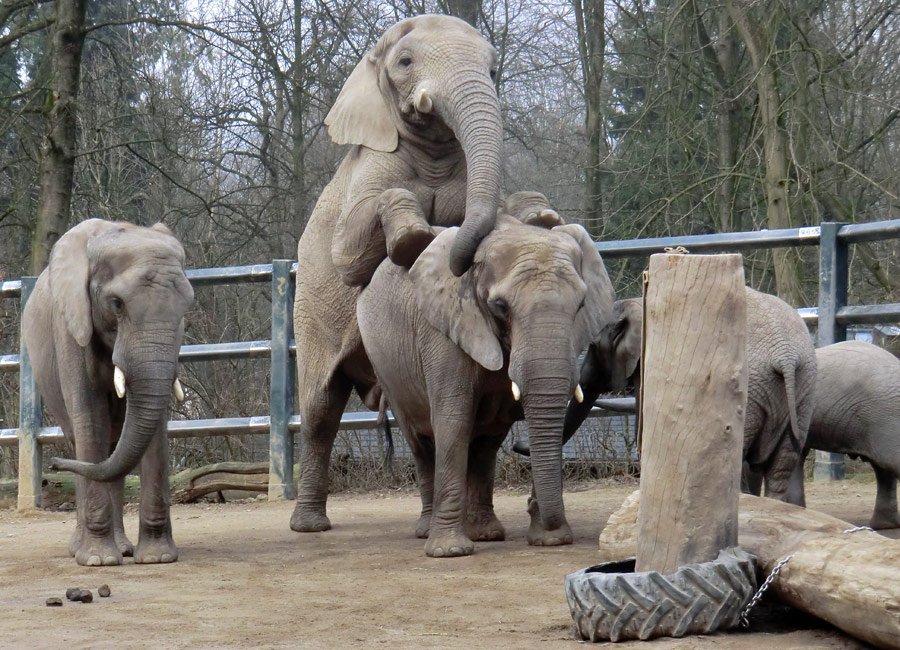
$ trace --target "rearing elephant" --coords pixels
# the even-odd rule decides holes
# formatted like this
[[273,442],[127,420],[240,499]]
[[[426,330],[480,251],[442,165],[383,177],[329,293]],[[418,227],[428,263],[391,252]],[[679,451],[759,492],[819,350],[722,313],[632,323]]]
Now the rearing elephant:
[[360,292],[387,254],[395,263],[408,267],[435,236],[429,225],[461,226],[449,258],[449,267],[457,277],[470,267],[478,242],[492,229],[499,205],[502,132],[499,106],[494,85],[497,54],[475,29],[457,18],[425,15],[401,21],[389,29],[352,72],[326,120],[333,140],[354,145],[320,197],[298,245],[297,288],[294,309],[300,410],[302,419],[298,493],[290,528],[296,531],[323,531],[331,527],[326,512],[329,456],[350,391],[355,388],[369,408],[378,408],[379,395],[373,371],[362,345],[356,318],[356,302]]

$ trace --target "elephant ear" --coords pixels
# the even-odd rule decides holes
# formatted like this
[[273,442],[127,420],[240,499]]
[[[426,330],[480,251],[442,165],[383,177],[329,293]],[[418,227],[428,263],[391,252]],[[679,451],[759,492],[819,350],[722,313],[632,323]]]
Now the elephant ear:
[[394,152],[398,145],[398,131],[392,120],[391,115],[378,86],[377,53],[383,49],[380,42],[357,65],[345,83],[334,104],[325,119],[330,137],[335,143],[361,145],[374,150],[386,152]]
[[69,332],[81,347],[86,347],[90,340],[93,330],[89,289],[89,268],[87,252],[87,246],[90,239],[114,225],[109,222],[98,219],[90,219],[80,223],[62,235],[51,251],[48,267],[50,290],[53,303],[61,310]]
[[553,232],[565,233],[575,239],[581,250],[581,263],[580,274],[587,287],[584,305],[576,314],[574,338],[575,349],[580,353],[592,342],[598,338],[603,327],[613,320],[613,306],[615,294],[604,265],[592,239],[584,228],[578,224],[568,224],[552,228]]
[[621,386],[616,386],[618,390],[624,389],[628,379],[634,374],[641,357],[643,320],[642,313],[642,304],[640,300],[630,299],[616,302],[614,306],[614,315],[616,321],[613,345],[615,352],[615,366],[622,369]]
[[477,299],[474,276],[475,266],[459,277],[454,276],[449,267],[449,256],[459,228],[455,227],[442,231],[421,254],[409,271],[417,304],[428,322],[457,345],[477,363],[490,371],[501,370],[504,362],[502,348],[492,328],[490,319],[481,308]]

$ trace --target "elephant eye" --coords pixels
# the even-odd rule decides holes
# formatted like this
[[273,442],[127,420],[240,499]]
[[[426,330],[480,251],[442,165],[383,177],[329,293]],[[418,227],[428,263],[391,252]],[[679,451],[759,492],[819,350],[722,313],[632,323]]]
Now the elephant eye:
[[404,56],[398,60],[398,63],[401,67],[406,68],[410,67],[412,64],[412,59],[408,56]]
[[505,321],[509,315],[509,307],[505,300],[501,298],[496,298],[488,301],[488,306],[492,314],[497,318]]
[[490,78],[493,80],[491,81],[496,81],[497,74],[497,70],[495,69],[491,69],[490,72]]
[[109,304],[112,309],[118,314],[122,312],[124,308],[124,302],[119,298],[114,296],[109,299]]

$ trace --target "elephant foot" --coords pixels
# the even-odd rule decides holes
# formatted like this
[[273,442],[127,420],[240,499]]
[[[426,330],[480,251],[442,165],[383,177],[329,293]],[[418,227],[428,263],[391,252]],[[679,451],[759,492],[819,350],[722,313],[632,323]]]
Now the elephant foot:
[[470,511],[467,515],[465,530],[467,536],[474,541],[501,541],[505,540],[505,528],[496,516],[492,508],[479,509],[481,510]]
[[527,534],[527,541],[529,545],[536,546],[556,546],[572,544],[574,539],[571,529],[567,523],[554,530],[545,530],[541,524],[532,523]]
[[387,241],[387,247],[388,255],[392,262],[400,266],[410,267],[435,237],[433,230],[425,223],[415,222],[397,230],[392,238]]
[[422,513],[419,518],[416,525],[415,532],[416,537],[422,539],[427,539],[429,536],[432,516],[430,512],[428,513]]
[[135,564],[145,564],[168,563],[175,562],[178,558],[179,552],[171,536],[170,531],[166,531],[163,535],[151,537],[147,535],[142,535],[137,547],[134,551],[134,560]]
[[425,546],[425,552],[427,556],[437,558],[458,557],[470,555],[474,552],[474,542],[461,532],[455,531],[450,531],[443,534],[430,536]]
[[124,531],[116,530],[114,534],[115,543],[123,557],[132,557],[134,553],[134,549],[133,545],[127,537]]
[[875,530],[891,529],[896,528],[900,528],[900,513],[895,512],[886,514],[878,513],[874,513],[868,525]]
[[320,532],[329,530],[332,527],[329,519],[324,512],[317,511],[303,510],[295,508],[290,521],[290,529],[296,532]]
[[75,550],[74,555],[77,564],[83,566],[114,566],[123,564],[123,558],[121,553],[112,537],[96,537],[85,534],[79,547]]
[[77,525],[75,530],[72,535],[68,544],[68,550],[70,557],[74,557],[82,545],[84,536],[82,525]]

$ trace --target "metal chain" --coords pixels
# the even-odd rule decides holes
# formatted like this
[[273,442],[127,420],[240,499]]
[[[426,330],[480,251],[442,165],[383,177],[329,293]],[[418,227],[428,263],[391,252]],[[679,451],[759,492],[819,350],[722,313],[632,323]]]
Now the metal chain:
[[[785,565],[793,558],[794,554],[789,554],[777,563],[762,585],[754,595],[753,597],[741,612],[740,617],[741,625],[745,628],[749,627],[748,613],[755,607],[766,591]],[[865,530],[875,532],[874,529],[868,526],[857,526],[841,531],[844,533],[852,533]]]
[[748,614],[756,605],[766,591],[785,565],[793,558],[794,554],[789,554],[777,563],[762,585],[758,590],[750,601],[740,613],[740,620],[743,627],[749,627],[749,623]]

